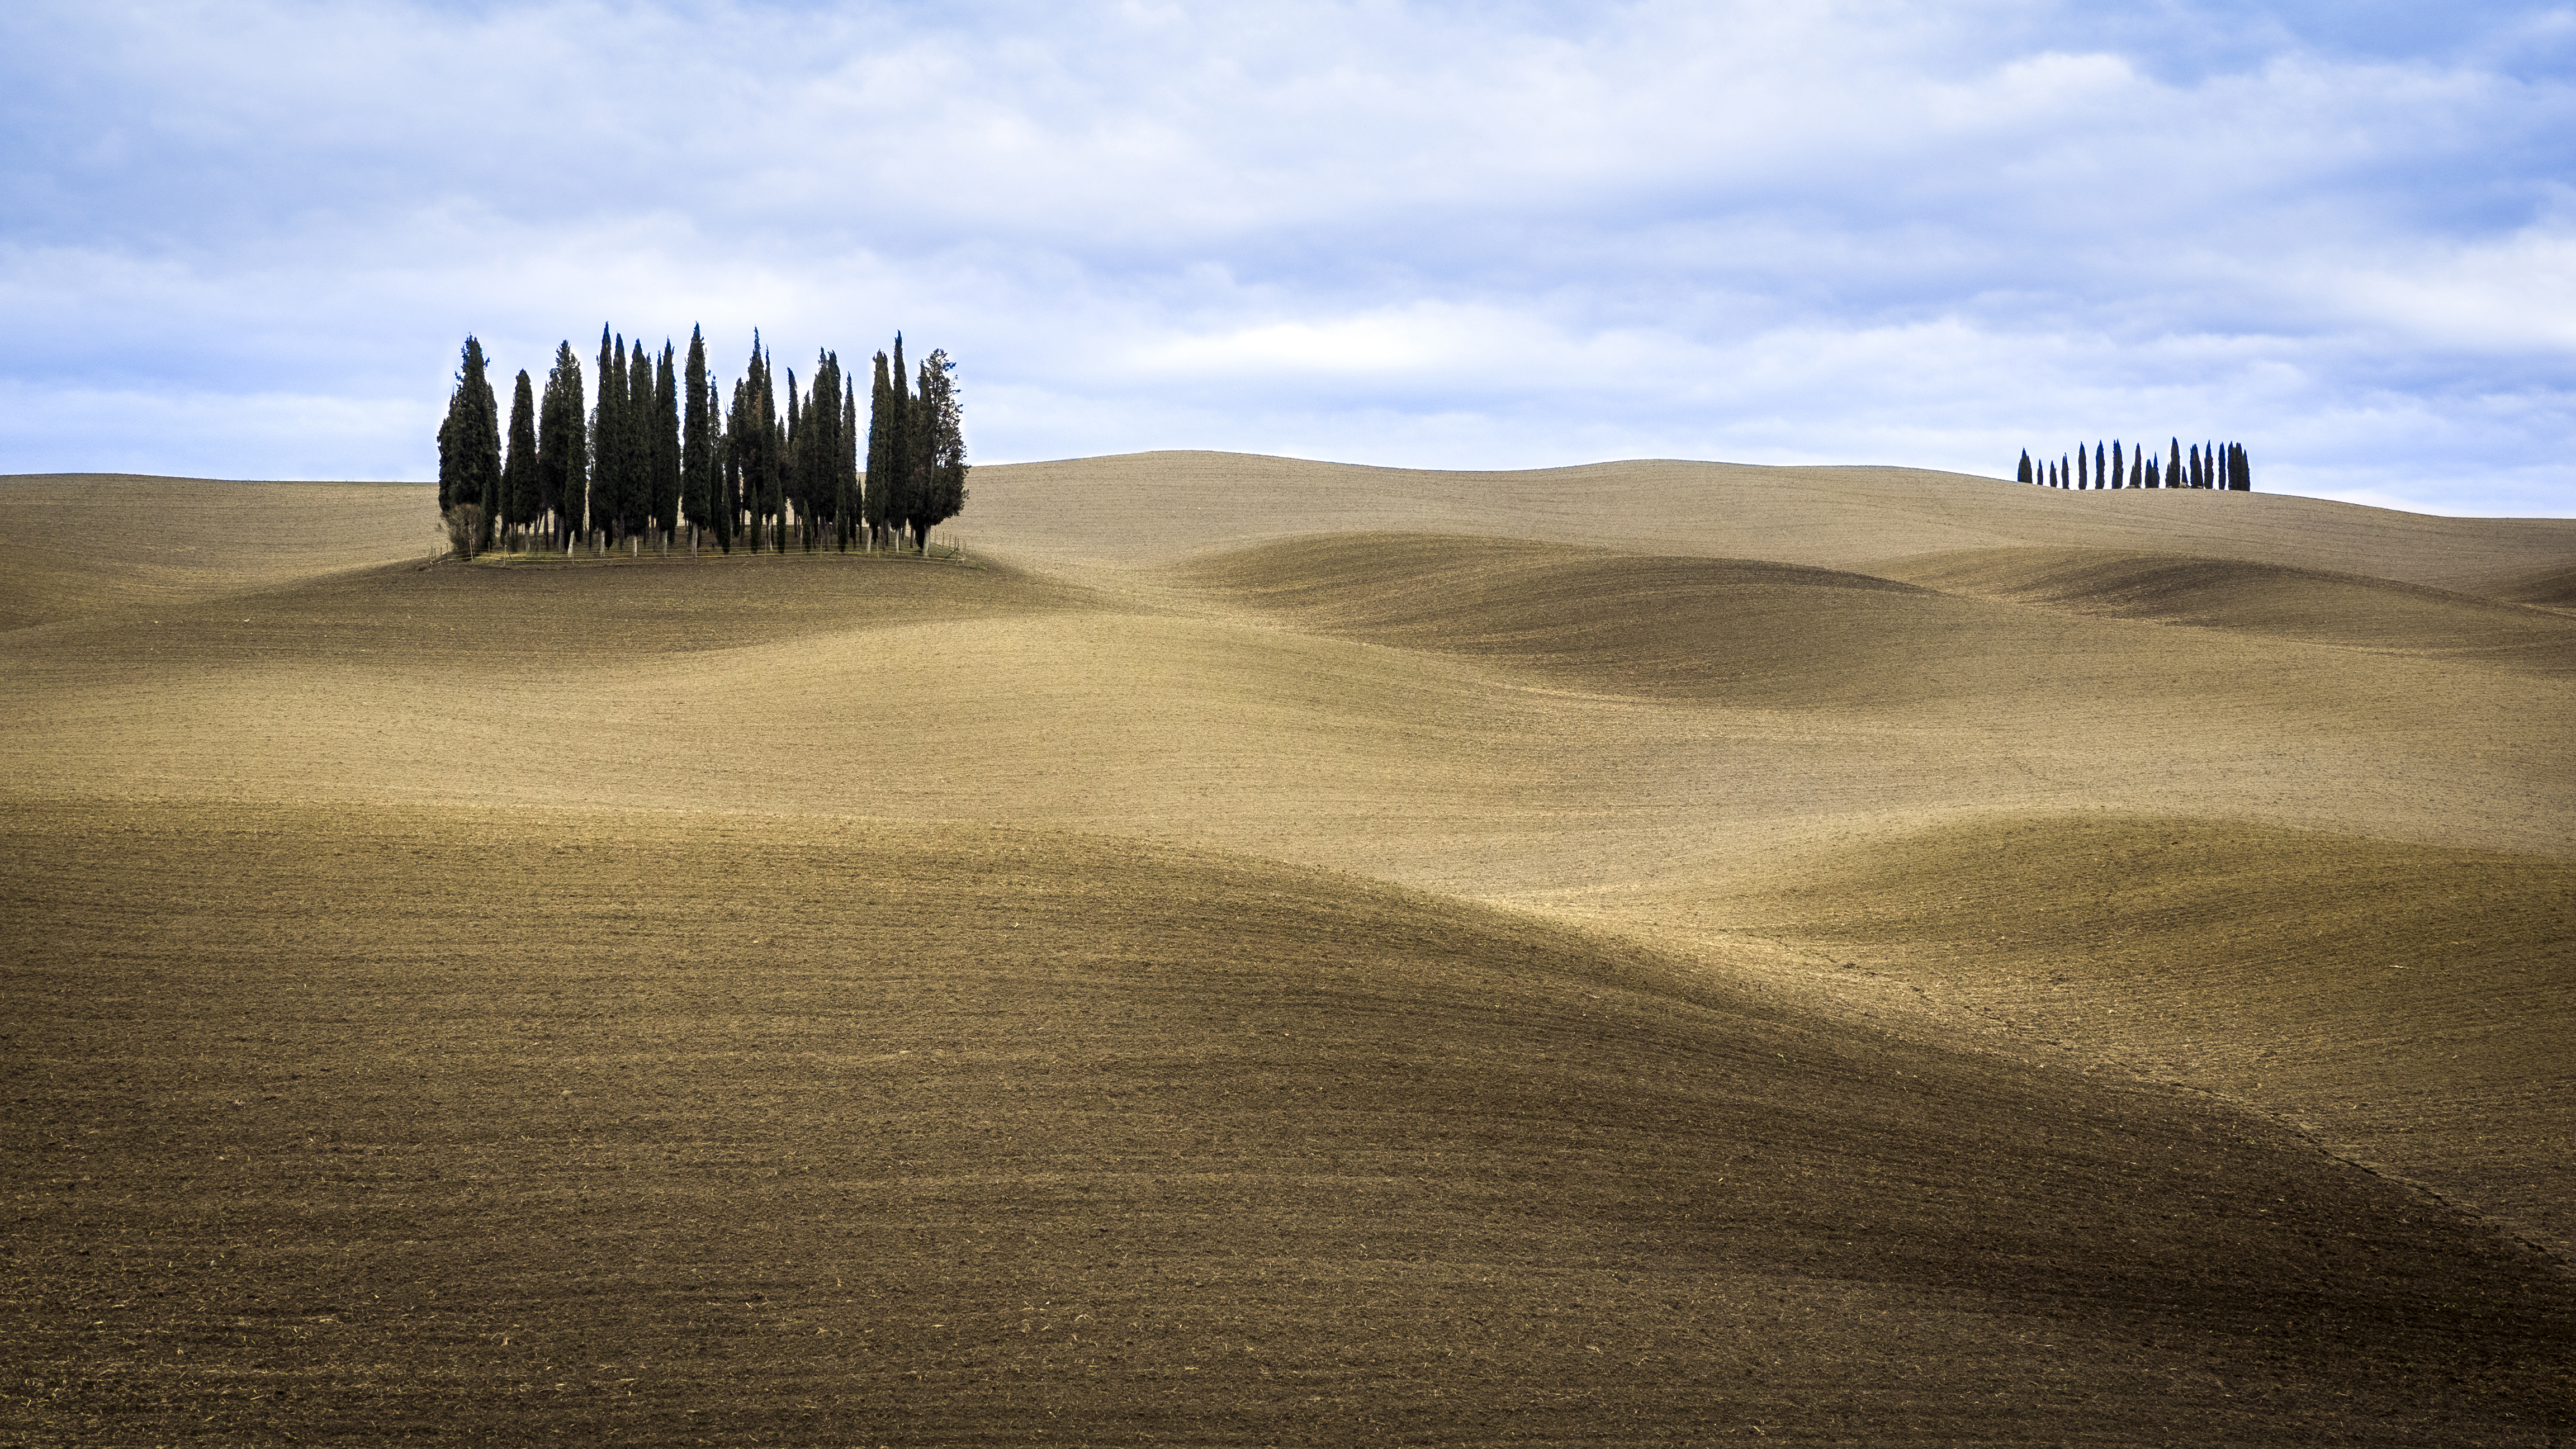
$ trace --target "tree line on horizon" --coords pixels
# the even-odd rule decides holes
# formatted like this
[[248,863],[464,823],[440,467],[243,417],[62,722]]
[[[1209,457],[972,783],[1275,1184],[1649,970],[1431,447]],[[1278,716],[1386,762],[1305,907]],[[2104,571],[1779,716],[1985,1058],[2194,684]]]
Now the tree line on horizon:
[[703,540],[726,552],[867,548],[924,550],[930,528],[959,514],[966,500],[967,463],[954,361],[936,349],[907,377],[902,336],[876,355],[864,433],[855,388],[833,351],[820,349],[810,381],[801,390],[792,368],[785,372],[786,412],[779,413],[772,360],[756,334],[745,373],[726,394],[708,373],[704,339],[694,325],[684,364],[666,339],[657,356],[639,338],[633,347],[603,324],[595,403],[569,340],[560,344],[540,398],[526,369],[517,373],[505,438],[479,338],[467,337],[447,412],[439,430],[439,507],[456,549],[467,557],[495,546],[523,548],[541,539],[551,551],[672,548],[684,526],[693,556]]
[[2187,449],[2175,438],[2163,459],[2143,445],[2124,456],[2122,442],[2095,443],[2089,455],[2082,445],[2054,462],[2035,463],[2026,449],[2021,453],[2015,480],[2037,486],[2074,489],[2179,488],[2251,491],[2250,464],[2242,444],[2196,444]]

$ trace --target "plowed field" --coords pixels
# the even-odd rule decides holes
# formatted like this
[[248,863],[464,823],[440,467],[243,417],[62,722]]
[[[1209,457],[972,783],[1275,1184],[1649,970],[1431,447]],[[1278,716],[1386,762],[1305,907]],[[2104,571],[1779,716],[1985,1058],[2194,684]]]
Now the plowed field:
[[2260,495],[2078,496],[1908,471],[1640,463],[1522,475],[1425,474],[1197,454],[977,470],[961,562],[840,555],[437,562],[423,489],[103,478],[0,481],[0,517],[185,514],[184,532],[101,530],[22,569],[0,629],[0,949],[9,1203],[0,1440],[35,1443],[1640,1443],[2557,1443],[2576,1432],[2570,1038],[2576,983],[2576,620],[2551,604],[2576,525],[2426,518]]

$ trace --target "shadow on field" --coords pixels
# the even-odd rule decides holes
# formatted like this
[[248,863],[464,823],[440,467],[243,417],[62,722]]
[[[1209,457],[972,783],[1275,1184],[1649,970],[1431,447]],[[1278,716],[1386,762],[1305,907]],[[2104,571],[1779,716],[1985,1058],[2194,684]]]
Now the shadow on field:
[[370,1442],[405,1436],[641,1442],[1348,1441],[1542,1442],[1770,1437],[2098,1443],[2541,1442],[2565,1428],[2576,1295],[2493,1236],[2204,1097],[1818,1024],[1636,950],[1455,901],[1239,858],[991,828],[889,828],[753,817],[198,806],[15,807],[6,820],[11,1236],[5,1336],[17,1433],[54,1442],[152,1442],[173,1435]]

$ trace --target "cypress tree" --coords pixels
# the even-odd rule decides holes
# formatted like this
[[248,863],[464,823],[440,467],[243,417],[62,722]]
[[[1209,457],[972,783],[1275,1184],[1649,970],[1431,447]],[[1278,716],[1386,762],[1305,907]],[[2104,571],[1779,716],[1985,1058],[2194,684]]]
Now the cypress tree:
[[2026,485],[2033,483],[2033,469],[2030,457],[2026,449],[2021,451],[2014,481]]
[[2085,451],[2079,445],[2074,454],[2076,470],[2077,486],[2081,490],[2089,485],[2089,476],[2087,470],[2087,460]]
[[960,514],[966,500],[966,449],[962,434],[962,405],[954,379],[955,364],[943,350],[935,350],[921,365],[920,401],[924,438],[923,502],[916,524],[917,541],[925,552],[928,529]]
[[640,341],[630,350],[626,415],[629,435],[627,447],[628,469],[624,513],[625,529],[635,547],[652,528],[654,518],[655,468],[658,451],[656,444],[656,385],[651,355]]
[[2144,486],[2145,458],[2142,450],[2132,451],[2129,467],[2129,487],[2134,490]]
[[2251,491],[2250,462],[2244,446],[2240,443],[2231,445],[2230,456],[2232,479],[2232,488],[2236,491]]
[[871,410],[863,484],[863,516],[871,550],[879,545],[890,514],[890,503],[895,470],[892,459],[896,428],[887,354],[881,350],[874,355]]
[[743,486],[751,517],[751,544],[754,551],[783,551],[781,477],[781,430],[769,360],[756,335],[745,384],[744,416],[740,435],[745,443]]
[[837,477],[840,498],[837,515],[840,520],[838,546],[846,552],[853,542],[860,523],[860,493],[858,473],[859,428],[854,379],[844,378],[845,397],[841,434],[842,448]]
[[724,416],[726,487],[731,487],[734,506],[734,534],[753,552],[761,552],[755,513],[760,510],[760,476],[751,461],[760,449],[760,437],[752,429],[752,378],[746,373],[734,380],[734,410]]
[[890,380],[893,391],[889,406],[895,432],[889,454],[890,471],[889,518],[895,548],[901,548],[905,529],[914,510],[918,481],[916,475],[918,447],[915,437],[918,416],[905,367],[902,333],[896,334],[890,368]]
[[682,484],[678,378],[673,344],[667,341],[655,360],[653,426],[653,521],[662,546],[666,552],[678,527]]
[[625,431],[622,405],[627,381],[621,336],[612,347],[612,335],[604,323],[598,362],[600,378],[590,429],[592,453],[589,523],[603,548],[612,540],[619,521],[624,475],[623,459]]
[[[2115,440],[2110,444],[2110,470],[2108,475],[2111,488],[2118,489],[2125,486],[2125,465],[2122,458],[2119,441]],[[2097,460],[2100,456],[2100,445],[2097,443]]]
[[2193,489],[2205,489],[2209,486],[2204,467],[2202,453],[2197,445],[2193,445],[2188,452],[2188,473]]
[[686,399],[681,425],[679,464],[679,487],[691,536],[691,556],[696,554],[698,538],[711,521],[713,498],[713,449],[704,345],[700,329],[694,325],[681,383]]
[[488,544],[491,514],[500,494],[502,466],[497,405],[486,375],[486,363],[478,338],[469,335],[463,347],[461,363],[447,417],[440,430],[440,501],[443,516],[468,505],[480,509],[482,521],[468,543],[468,556]]
[[707,403],[712,459],[710,508],[719,545],[726,553],[730,553],[735,531],[735,511],[738,506],[738,480],[731,460],[733,451],[720,409],[721,397],[716,383],[710,378],[707,385]]
[[507,450],[503,473],[503,520],[513,532],[534,521],[537,512],[538,468],[533,387],[529,374],[523,369],[517,373],[507,435]]
[[2183,453],[2177,437],[2171,444],[2164,475],[2165,486],[2170,489],[2182,488],[2187,485],[2183,469]]
[[786,372],[786,423],[782,441],[781,492],[783,505],[793,504],[800,536],[808,511],[804,497],[805,473],[800,466],[798,447],[802,421],[797,381],[791,367]]
[[559,344],[555,373],[550,376],[550,387],[560,381],[559,417],[556,428],[560,457],[559,470],[555,473],[557,526],[567,552],[586,526],[589,485],[589,443],[586,424],[586,385],[579,359],[566,340]]

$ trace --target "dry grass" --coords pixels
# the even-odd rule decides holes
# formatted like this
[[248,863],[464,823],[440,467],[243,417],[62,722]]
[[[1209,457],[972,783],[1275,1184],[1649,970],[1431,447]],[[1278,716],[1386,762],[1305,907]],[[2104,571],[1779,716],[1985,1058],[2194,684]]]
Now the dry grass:
[[0,654],[14,1275],[5,1324],[16,1438],[95,1443],[417,1437],[706,1442],[1223,1441],[2550,1442],[2573,1399],[2566,1217],[2568,919],[2576,810],[2564,617],[2522,603],[2576,552],[2576,527],[2405,516],[2259,495],[2074,496],[1909,471],[1633,464],[1535,474],[1422,474],[1205,454],[978,470],[969,567],[840,555],[430,566],[427,490],[61,480],[0,486],[0,509],[179,510],[204,558],[112,529],[20,576]]

